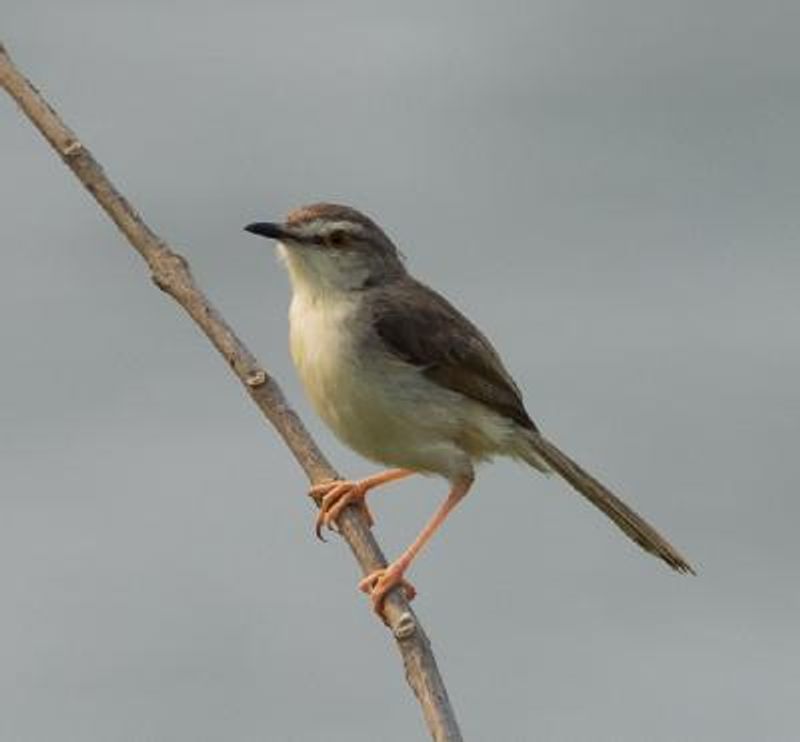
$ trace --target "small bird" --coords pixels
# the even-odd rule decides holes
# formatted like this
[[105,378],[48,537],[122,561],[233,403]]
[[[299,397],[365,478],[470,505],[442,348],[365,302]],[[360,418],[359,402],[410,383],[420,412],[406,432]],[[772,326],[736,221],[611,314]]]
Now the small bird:
[[341,441],[365,457],[393,468],[358,481],[335,481],[313,486],[311,492],[321,503],[315,531],[332,527],[345,506],[362,507],[371,526],[373,521],[364,497],[375,487],[416,473],[440,475],[450,482],[450,494],[411,544],[395,561],[363,578],[358,587],[371,595],[374,610],[381,616],[387,592],[401,585],[410,600],[416,591],[403,577],[415,557],[473,485],[476,464],[502,454],[522,461],[543,473],[555,472],[609,517],[629,537],[677,571],[695,573],[690,565],[653,527],[540,433],[524,406],[521,393],[489,340],[445,298],[410,275],[396,246],[373,220],[351,207],[321,202],[291,210],[284,223],[258,222],[244,228],[251,233],[275,240],[288,272],[293,293],[289,313],[291,355],[312,405]]

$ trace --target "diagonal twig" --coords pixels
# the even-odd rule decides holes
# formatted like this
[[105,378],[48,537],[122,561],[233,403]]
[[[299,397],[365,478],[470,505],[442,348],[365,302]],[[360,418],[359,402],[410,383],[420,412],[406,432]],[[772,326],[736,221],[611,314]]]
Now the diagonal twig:
[[[131,245],[147,263],[154,283],[181,305],[226,360],[254,402],[277,430],[313,485],[339,477],[288,403],[279,386],[238,337],[194,281],[187,261],[149,228],[142,218],[114,186],[93,156],[13,63],[0,42],[0,83],[125,236]],[[448,695],[428,639],[419,621],[400,590],[393,590],[385,602],[386,617],[403,660],[407,679],[419,702],[433,740],[462,740]],[[348,507],[338,519],[339,529],[365,575],[387,563],[360,510]]]

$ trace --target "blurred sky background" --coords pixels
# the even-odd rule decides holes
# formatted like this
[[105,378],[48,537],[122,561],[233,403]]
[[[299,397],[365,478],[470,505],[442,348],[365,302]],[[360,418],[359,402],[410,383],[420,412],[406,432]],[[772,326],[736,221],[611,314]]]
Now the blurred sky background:
[[[133,2],[2,0],[2,41],[152,226],[188,256],[197,277],[230,322],[278,379],[338,468],[354,476],[375,468],[343,448],[310,412],[290,364],[286,339],[287,281],[268,244],[241,231],[249,221],[278,218],[296,204],[325,199],[353,204],[379,220],[408,256],[410,269],[460,306],[494,339],[544,431],[641,511],[697,565],[698,578],[679,577],[639,550],[565,485],[504,460],[481,470],[476,488],[411,571],[425,622],[467,739],[632,742],[795,740],[800,739],[798,475],[800,335],[800,7],[796,2],[567,0],[532,2]],[[358,570],[342,542],[317,543],[302,473],[198,330],[150,283],[140,260],[8,98],[0,95],[0,472],[0,739],[19,742],[323,740],[357,742],[425,739],[424,727],[390,639],[356,589]],[[405,546],[446,493],[444,482],[420,479],[372,495],[379,539],[391,557]]]

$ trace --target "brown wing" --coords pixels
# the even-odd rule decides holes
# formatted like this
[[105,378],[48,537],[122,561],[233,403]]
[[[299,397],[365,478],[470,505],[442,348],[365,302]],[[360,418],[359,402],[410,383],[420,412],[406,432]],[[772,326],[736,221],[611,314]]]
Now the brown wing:
[[525,410],[520,393],[491,344],[477,328],[442,296],[408,276],[401,282],[382,287],[376,293],[372,302],[374,328],[388,349],[403,360],[419,367],[427,377],[444,387],[460,393],[515,421],[526,429],[537,430],[535,425]]

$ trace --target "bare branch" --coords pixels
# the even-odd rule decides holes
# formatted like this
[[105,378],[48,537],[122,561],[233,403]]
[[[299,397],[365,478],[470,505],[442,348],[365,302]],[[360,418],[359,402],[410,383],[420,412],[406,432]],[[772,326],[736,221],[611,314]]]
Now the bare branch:
[[[149,228],[142,218],[114,186],[89,151],[63,122],[31,83],[16,68],[0,43],[0,83],[116,225],[149,266],[154,283],[182,306],[226,360],[254,402],[277,430],[313,484],[339,477],[287,401],[278,385],[236,335],[194,281],[187,261]],[[396,589],[388,596],[385,607],[388,623],[403,659],[407,679],[419,702],[432,737],[436,740],[461,740],[461,735],[428,639],[400,589]],[[339,519],[339,528],[365,575],[387,563],[360,510],[348,507]]]

